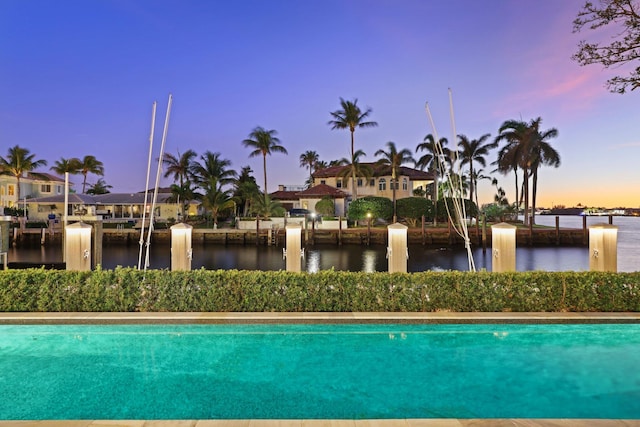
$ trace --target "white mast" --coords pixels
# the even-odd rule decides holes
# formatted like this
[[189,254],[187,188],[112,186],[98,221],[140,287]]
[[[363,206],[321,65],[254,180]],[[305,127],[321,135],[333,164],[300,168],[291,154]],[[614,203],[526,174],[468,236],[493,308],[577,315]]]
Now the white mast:
[[149,249],[153,228],[153,224],[159,184],[162,167],[165,144],[168,131],[168,126],[172,103],[172,96],[170,93],[169,97],[161,145],[159,157],[153,199],[150,215],[150,223],[147,236],[145,260],[144,270],[146,270],[149,265]]
[[144,235],[146,219],[146,213],[147,207],[150,172],[152,157],[152,151],[154,134],[156,111],[157,104],[154,100],[152,108],[152,117],[150,134],[149,141],[149,150],[147,171],[145,187],[145,191],[143,209],[142,225],[141,228],[139,244],[139,252],[138,263],[137,267],[139,271],[141,268],[143,249],[144,239]]

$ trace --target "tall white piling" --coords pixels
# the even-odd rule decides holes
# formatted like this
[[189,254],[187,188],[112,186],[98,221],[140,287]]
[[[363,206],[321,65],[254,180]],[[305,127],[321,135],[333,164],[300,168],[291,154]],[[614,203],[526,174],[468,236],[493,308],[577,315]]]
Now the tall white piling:
[[516,231],[517,227],[513,225],[505,223],[500,223],[491,226],[492,234],[492,272],[503,272],[516,271]]
[[171,235],[171,271],[184,270],[191,270],[192,256],[192,226],[184,223],[179,223],[170,227]]
[[618,227],[610,224],[595,224],[589,227],[589,255],[590,253],[589,263],[590,271],[596,271],[617,272],[617,235]]
[[301,272],[301,245],[302,227],[298,224],[287,224],[286,229],[286,246],[283,250],[286,261],[286,271]]
[[91,270],[91,240],[92,226],[82,222],[78,222],[66,226],[65,231],[64,250],[66,266],[66,270],[83,271],[87,271]]
[[395,223],[388,226],[388,245],[387,249],[388,267],[389,273],[401,272],[406,274],[407,270],[408,249],[407,240],[407,233],[408,227],[399,223]]

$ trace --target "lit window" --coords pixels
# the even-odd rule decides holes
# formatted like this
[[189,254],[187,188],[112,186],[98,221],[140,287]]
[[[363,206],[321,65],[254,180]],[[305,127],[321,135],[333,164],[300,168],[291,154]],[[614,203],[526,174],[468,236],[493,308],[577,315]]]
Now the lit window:
[[10,196],[14,196],[15,194],[15,189],[14,185],[8,185],[8,195]]

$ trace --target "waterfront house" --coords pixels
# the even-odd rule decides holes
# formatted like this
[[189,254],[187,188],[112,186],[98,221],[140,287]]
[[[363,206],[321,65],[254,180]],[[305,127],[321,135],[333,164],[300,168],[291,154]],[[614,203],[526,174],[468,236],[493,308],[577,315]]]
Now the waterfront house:
[[0,207],[21,207],[20,205],[26,199],[54,196],[59,195],[64,193],[64,179],[48,173],[35,173],[26,172],[20,179],[20,190],[19,192],[21,200],[18,200],[18,193],[17,189],[18,181],[15,176],[7,175],[0,175]]
[[345,216],[346,201],[348,194],[340,189],[324,184],[319,184],[307,189],[289,189],[292,187],[279,186],[279,190],[270,194],[271,200],[276,200],[281,203],[284,208],[288,211],[295,208],[307,209],[314,212],[316,203],[325,198],[330,198],[334,204],[334,215],[339,216]]

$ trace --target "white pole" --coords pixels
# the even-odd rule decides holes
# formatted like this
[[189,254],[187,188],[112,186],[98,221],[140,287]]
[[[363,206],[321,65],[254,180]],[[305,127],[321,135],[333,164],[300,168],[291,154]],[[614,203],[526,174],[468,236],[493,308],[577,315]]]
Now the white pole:
[[172,96],[170,93],[169,97],[161,145],[159,157],[153,198],[150,216],[150,223],[147,236],[145,260],[144,270],[146,270],[149,265],[149,249],[153,227],[153,222],[155,213],[155,209],[160,178],[162,170],[162,166],[165,144],[168,131],[168,126],[172,102]]
[[154,132],[155,125],[156,109],[157,104],[154,100],[152,108],[152,117],[150,134],[149,141],[149,150],[147,171],[145,187],[145,192],[143,208],[143,214],[141,230],[140,235],[139,245],[138,270],[141,270],[142,256],[143,252],[144,236],[146,217],[146,212],[148,193],[149,184],[150,172],[152,157],[152,152]]
[[65,236],[68,219],[68,215],[69,181],[69,172],[65,172],[64,176],[65,178],[64,201],[63,225],[62,235],[63,243],[63,262],[66,262],[66,249],[65,251],[66,238]]

